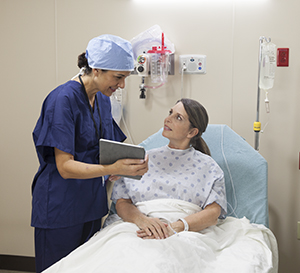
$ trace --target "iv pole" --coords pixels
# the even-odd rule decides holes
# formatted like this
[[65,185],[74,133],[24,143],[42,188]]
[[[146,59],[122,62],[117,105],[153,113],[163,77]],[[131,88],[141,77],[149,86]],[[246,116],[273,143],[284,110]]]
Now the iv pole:
[[261,124],[259,121],[260,103],[260,86],[259,88],[260,80],[260,72],[262,57],[262,44],[264,39],[267,43],[271,42],[271,38],[267,38],[263,36],[262,35],[259,39],[259,58],[258,77],[258,81],[257,100],[257,108],[256,117],[256,121],[254,122],[253,129],[255,133],[255,150],[259,151],[259,134],[261,130]]

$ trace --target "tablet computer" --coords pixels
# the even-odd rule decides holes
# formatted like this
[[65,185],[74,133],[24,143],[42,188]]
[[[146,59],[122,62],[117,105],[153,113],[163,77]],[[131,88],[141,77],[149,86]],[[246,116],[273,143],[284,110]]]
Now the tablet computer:
[[[136,145],[125,143],[110,140],[104,139],[100,139],[99,142],[99,163],[102,165],[112,164],[118,161],[116,160],[129,158],[130,159],[144,159],[145,157],[145,151],[144,147]],[[116,174],[116,175],[121,176],[128,177],[134,179],[141,179],[142,176],[128,176]]]

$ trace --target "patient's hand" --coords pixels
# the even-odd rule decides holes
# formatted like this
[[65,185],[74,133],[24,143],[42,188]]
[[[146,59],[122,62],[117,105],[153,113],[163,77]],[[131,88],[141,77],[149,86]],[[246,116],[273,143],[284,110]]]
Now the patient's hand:
[[121,176],[111,175],[110,175],[108,179],[108,181],[114,182],[119,179],[121,178]]
[[147,221],[145,223],[144,221],[145,227],[137,231],[137,236],[144,239],[164,239],[174,234],[174,231],[165,223],[161,221],[157,218],[151,218],[147,217]]
[[161,219],[149,217],[144,214],[132,203],[131,199],[124,199],[122,198],[117,200],[116,205],[116,209],[119,216],[125,221],[133,223],[137,225],[140,230],[137,231],[137,236],[144,239],[164,239],[173,234],[170,233],[170,229],[167,224],[160,220]]
[[[143,230],[139,230],[137,231],[138,237],[139,237],[143,239],[159,239],[161,238],[156,238],[153,234],[151,235],[145,234],[147,233]],[[165,234],[165,238],[167,238],[175,234],[174,230],[171,229],[170,226],[169,226],[165,224],[167,228],[167,234]]]

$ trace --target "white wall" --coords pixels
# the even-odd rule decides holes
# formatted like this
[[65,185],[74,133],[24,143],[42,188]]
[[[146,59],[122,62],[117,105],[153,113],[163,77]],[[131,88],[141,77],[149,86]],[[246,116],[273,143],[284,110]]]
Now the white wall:
[[[298,34],[300,1],[294,0],[196,0],[174,1],[162,0],[157,3],[153,0],[97,0],[50,0],[46,1],[32,0],[0,0],[1,57],[1,90],[2,98],[0,102],[1,138],[0,187],[0,254],[34,256],[33,230],[30,226],[31,200],[31,183],[38,166],[31,134],[38,116],[43,99],[55,86],[66,81],[78,72],[76,64],[78,54],[84,53],[88,40],[105,32],[121,36],[129,40],[141,32],[156,24],[160,25],[166,35],[175,45],[175,75],[169,77],[168,83],[160,89],[147,91],[147,100],[139,100],[139,90],[140,78],[132,75],[127,81],[124,115],[135,143],[138,143],[160,128],[163,120],[169,110],[180,96],[181,78],[179,74],[178,54],[207,54],[207,75],[184,75],[185,95],[198,100],[208,109],[211,123],[227,124],[245,139],[249,144],[254,145],[254,134],[252,129],[256,116],[257,80],[259,36],[269,36],[277,46],[290,48],[290,67],[277,68],[274,87],[269,94],[271,113],[267,115],[261,102],[261,120],[263,126],[269,121],[265,131],[261,136],[260,152],[269,163],[269,189],[270,227],[278,239],[280,262],[280,272],[298,272],[300,265],[300,243],[297,239],[297,221],[300,221],[300,213],[298,156],[300,149],[300,133],[298,104],[300,100],[300,83],[298,75],[300,67],[300,55],[299,50],[300,38]],[[265,99],[262,93],[261,100]]]

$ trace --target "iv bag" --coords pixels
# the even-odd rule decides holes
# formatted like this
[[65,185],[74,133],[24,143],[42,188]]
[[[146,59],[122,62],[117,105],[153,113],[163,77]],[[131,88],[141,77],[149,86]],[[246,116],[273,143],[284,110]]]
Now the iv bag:
[[270,42],[263,42],[261,46],[261,51],[262,57],[261,55],[260,73],[259,88],[265,90],[271,89],[273,87],[275,75],[276,61],[276,45]]
[[111,112],[114,119],[117,123],[119,126],[121,121],[123,108],[122,101],[122,91],[119,87],[110,97],[111,103]]

